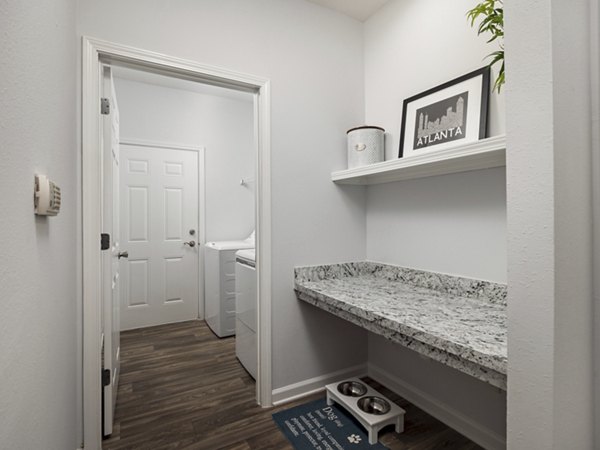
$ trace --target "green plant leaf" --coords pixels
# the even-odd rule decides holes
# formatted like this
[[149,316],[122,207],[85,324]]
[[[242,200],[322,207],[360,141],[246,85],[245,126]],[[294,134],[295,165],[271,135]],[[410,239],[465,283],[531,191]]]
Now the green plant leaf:
[[486,57],[491,58],[489,65],[490,67],[498,63],[502,63],[494,84],[493,89],[500,92],[502,86],[505,82],[504,55],[503,41],[504,35],[504,19],[503,0],[483,0],[467,12],[466,16],[471,27],[475,28],[477,20],[481,20],[477,27],[477,35],[490,34],[490,36],[486,43],[499,42],[501,50],[495,51]]

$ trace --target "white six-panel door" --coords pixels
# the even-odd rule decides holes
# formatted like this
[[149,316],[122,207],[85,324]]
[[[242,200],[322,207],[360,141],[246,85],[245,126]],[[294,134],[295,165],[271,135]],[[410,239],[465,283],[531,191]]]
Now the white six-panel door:
[[147,146],[122,145],[120,171],[121,193],[121,246],[128,249],[129,258],[121,261],[121,330],[150,326],[198,318],[199,291],[198,254],[199,219],[198,214],[198,152]]
[[109,373],[109,381],[103,388],[104,415],[103,420],[103,434],[109,436],[112,432],[113,420],[117,397],[120,365],[120,303],[119,296],[120,292],[119,255],[120,251],[119,222],[119,165],[120,161],[119,128],[119,113],[113,81],[110,67],[103,67],[103,97],[108,99],[110,105],[108,114],[102,115],[103,141],[103,185],[102,226],[103,232],[110,234],[110,248],[103,252],[102,270],[103,310],[102,314],[103,344],[103,369]]

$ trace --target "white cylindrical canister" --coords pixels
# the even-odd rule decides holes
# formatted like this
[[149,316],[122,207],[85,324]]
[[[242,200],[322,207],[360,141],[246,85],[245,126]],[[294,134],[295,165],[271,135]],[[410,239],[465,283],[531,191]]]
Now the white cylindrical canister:
[[385,131],[383,128],[375,126],[359,126],[351,129],[347,131],[347,142],[348,164],[349,169],[384,161],[384,135]]

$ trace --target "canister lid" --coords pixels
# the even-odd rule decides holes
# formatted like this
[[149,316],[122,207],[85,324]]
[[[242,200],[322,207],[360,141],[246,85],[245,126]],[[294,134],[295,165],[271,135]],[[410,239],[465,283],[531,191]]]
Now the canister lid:
[[353,131],[361,129],[377,129],[382,131],[384,132],[386,131],[382,128],[377,126],[369,126],[365,125],[363,126],[355,127],[348,130],[347,133],[347,134]]

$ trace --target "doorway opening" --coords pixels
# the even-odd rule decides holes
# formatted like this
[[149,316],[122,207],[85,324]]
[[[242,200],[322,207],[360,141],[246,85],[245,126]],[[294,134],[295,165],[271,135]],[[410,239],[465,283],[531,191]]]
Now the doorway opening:
[[[271,406],[270,253],[270,207],[269,84],[267,80],[202,65],[193,62],[84,37],[83,82],[83,273],[83,390],[84,436],[86,448],[101,448],[102,434],[109,434],[121,359],[119,332],[123,329],[136,329],[159,324],[211,318],[210,327],[217,336],[231,334],[231,307],[215,310],[208,307],[209,293],[205,275],[209,264],[230,274],[239,272],[242,288],[233,288],[234,302],[238,289],[245,293],[241,299],[246,306],[248,298],[255,297],[255,348],[244,344],[237,357],[256,379],[256,402],[263,406]],[[182,140],[122,134],[123,122],[118,113],[119,84],[135,73],[149,80],[165,80],[180,87],[186,84],[205,91],[229,92],[229,96],[250,100],[246,106],[253,114],[251,132],[252,174],[246,168],[243,176],[237,175],[236,191],[253,197],[250,221],[254,223],[241,236],[239,219],[237,232],[227,235],[227,226],[212,226],[206,213],[207,194],[205,162],[205,145],[182,145]],[[233,312],[233,326],[248,343],[248,320]],[[100,250],[97,239],[108,227],[113,241],[105,253]],[[167,103],[149,97],[153,108],[166,108]],[[222,262],[224,254],[235,257],[233,266]],[[216,283],[232,296],[232,287]],[[248,251],[255,240],[255,257]],[[209,258],[209,253],[218,255],[216,263]],[[229,177],[236,171],[232,165],[227,173]],[[230,199],[236,194],[220,193]],[[140,117],[139,111],[129,117]],[[105,114],[112,107],[113,115]]]

